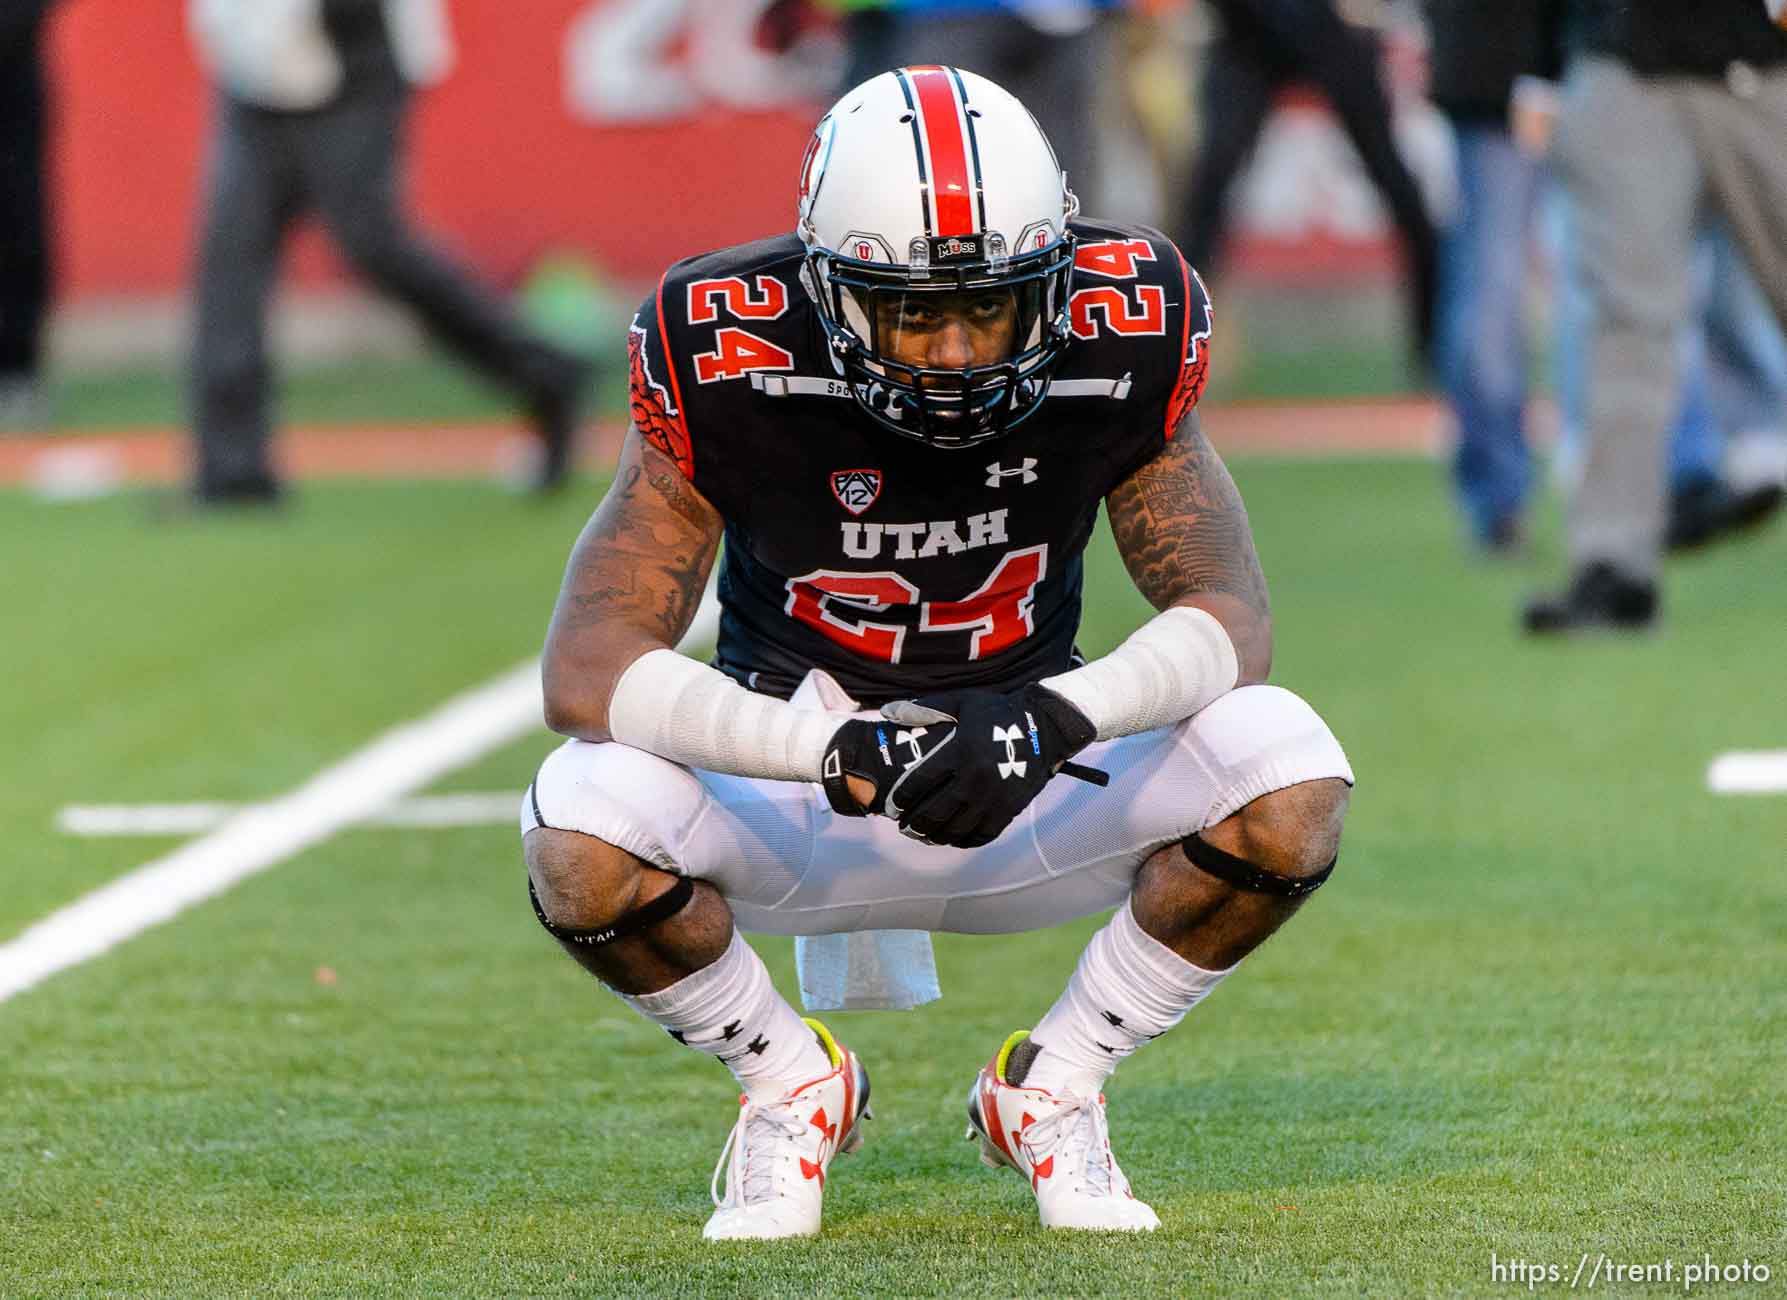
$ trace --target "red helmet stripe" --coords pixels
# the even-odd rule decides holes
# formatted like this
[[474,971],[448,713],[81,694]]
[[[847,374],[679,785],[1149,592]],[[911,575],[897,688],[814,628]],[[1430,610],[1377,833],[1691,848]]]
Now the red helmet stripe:
[[953,78],[940,66],[927,66],[907,69],[917,97],[930,164],[932,195],[936,216],[936,236],[974,234],[973,211],[974,186],[970,175],[960,107]]

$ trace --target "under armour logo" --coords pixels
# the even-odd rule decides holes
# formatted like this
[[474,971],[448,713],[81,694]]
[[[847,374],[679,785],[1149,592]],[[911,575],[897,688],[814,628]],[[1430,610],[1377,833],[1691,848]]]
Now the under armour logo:
[[1019,467],[1010,469],[1003,468],[999,461],[985,466],[988,476],[984,484],[988,487],[998,487],[1006,477],[1020,477],[1022,484],[1027,485],[1036,482],[1039,476],[1034,470],[1038,460],[1034,457],[1025,457]]
[[[730,1064],[743,1060],[747,1055],[762,1055],[767,1049],[770,1043],[762,1034],[756,1034],[750,1043],[746,1045],[743,1051],[729,1055],[722,1053],[718,1054],[718,1059],[725,1063]],[[728,1034],[726,1038],[730,1039],[732,1035]]]
[[[1143,1041],[1150,1041],[1161,1036],[1165,1031],[1149,1034],[1126,1025],[1122,1017],[1106,1009],[1099,1013],[1111,1026],[1122,1029],[1127,1033]],[[1113,1053],[1117,1050],[1099,1043],[1106,1051]]]
[[927,734],[928,728],[919,728],[912,730],[901,730],[896,732],[895,739],[895,745],[907,745],[912,750],[912,756],[906,767],[911,767],[924,757],[924,752],[919,743],[919,738]]
[[1026,775],[1026,761],[1016,759],[1016,745],[1018,741],[1025,739],[1025,732],[1015,725],[1006,727],[994,726],[992,735],[995,743],[1004,743],[1006,751],[1006,761],[997,764],[998,770],[1002,779]]

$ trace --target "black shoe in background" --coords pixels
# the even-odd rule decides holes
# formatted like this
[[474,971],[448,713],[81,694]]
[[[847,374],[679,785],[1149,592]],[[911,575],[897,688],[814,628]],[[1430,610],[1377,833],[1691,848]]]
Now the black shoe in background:
[[1666,533],[1666,544],[1669,550],[1691,549],[1758,525],[1777,511],[1783,502],[1784,492],[1782,484],[1770,483],[1737,490],[1720,479],[1706,479],[1672,493]]
[[247,479],[152,490],[146,498],[147,516],[152,523],[175,523],[195,520],[207,516],[273,516],[282,512],[289,502],[285,487],[272,477],[255,476]]
[[192,491],[192,501],[200,508],[212,507],[269,506],[281,503],[284,495],[281,483],[270,476],[257,475],[252,477],[224,482],[203,483]]
[[1654,582],[1626,576],[1611,564],[1600,560],[1578,571],[1565,591],[1530,599],[1523,612],[1523,627],[1528,633],[1546,635],[1595,630],[1644,631],[1655,623],[1659,596]]

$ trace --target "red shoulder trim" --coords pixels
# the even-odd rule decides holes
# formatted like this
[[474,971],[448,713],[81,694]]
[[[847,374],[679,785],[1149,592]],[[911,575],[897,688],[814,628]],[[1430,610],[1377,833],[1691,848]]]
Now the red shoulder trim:
[[632,420],[648,443],[675,462],[684,477],[694,482],[692,447],[674,364],[669,355],[670,343],[664,320],[663,281],[661,277],[656,300],[659,336],[663,347],[663,366],[667,373],[668,385],[652,376],[645,352],[646,331],[636,325],[629,331],[629,407]]
[[[1212,311],[1209,296],[1201,278],[1180,255],[1180,262],[1185,293],[1180,372],[1167,405],[1164,434],[1167,441],[1171,440],[1184,416],[1200,399],[1208,377],[1208,344],[1212,327]],[[1198,328],[1192,328],[1196,316]]]

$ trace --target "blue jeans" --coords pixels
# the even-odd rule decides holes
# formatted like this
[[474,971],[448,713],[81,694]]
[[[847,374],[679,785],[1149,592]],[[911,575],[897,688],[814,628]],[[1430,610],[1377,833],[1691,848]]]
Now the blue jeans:
[[1456,494],[1474,533],[1483,540],[1520,514],[1531,483],[1531,459],[1524,428],[1528,375],[1524,306],[1529,231],[1542,167],[1516,149],[1508,132],[1499,126],[1459,124],[1455,130],[1460,209],[1441,241],[1437,349],[1439,375],[1459,432],[1452,465]]
[[1711,230],[1711,284],[1705,324],[1706,393],[1714,424],[1725,435],[1780,428],[1787,410],[1787,340],[1725,224],[1715,223]]

